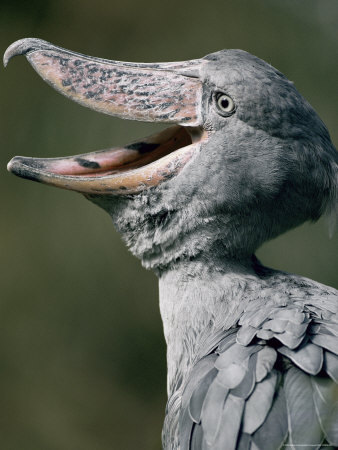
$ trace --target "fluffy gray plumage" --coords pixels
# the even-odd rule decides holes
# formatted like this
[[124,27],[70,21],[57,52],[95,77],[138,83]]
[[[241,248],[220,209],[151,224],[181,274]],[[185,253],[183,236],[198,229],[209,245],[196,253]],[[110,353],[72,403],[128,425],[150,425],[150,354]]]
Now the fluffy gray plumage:
[[[240,50],[228,50],[208,55],[201,75],[204,85],[203,105],[204,127],[212,133],[209,141],[178,176],[157,187],[136,196],[111,200],[100,196],[90,198],[107,210],[132,252],[159,275],[161,311],[168,348],[168,402],[163,435],[163,447],[169,450],[224,449],[277,449],[287,442],[292,448],[299,443],[313,449],[327,443],[338,447],[337,375],[338,371],[338,300],[337,291],[306,279],[263,268],[252,255],[262,243],[308,220],[317,220],[325,211],[334,214],[337,205],[338,157],[325,126],[312,108],[284,75],[260,59]],[[236,113],[228,117],[220,116],[211,100],[215,89],[231,96],[236,105]]]

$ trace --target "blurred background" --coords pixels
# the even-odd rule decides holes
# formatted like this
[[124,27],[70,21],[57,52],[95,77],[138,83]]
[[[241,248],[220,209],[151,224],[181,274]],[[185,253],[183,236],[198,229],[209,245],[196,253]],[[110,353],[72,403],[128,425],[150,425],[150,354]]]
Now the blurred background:
[[[1,212],[1,229],[0,396],[1,400],[0,447],[5,450],[95,450],[121,449],[159,450],[161,429],[166,399],[166,375],[165,346],[158,306],[157,280],[153,274],[142,269],[139,262],[129,254],[112,226],[109,216],[78,194],[48,187],[17,178],[6,172],[6,164],[13,155],[40,156],[61,156],[82,153],[128,142],[154,132],[154,125],[124,121],[101,115],[71,102],[55,92],[38,77],[24,58],[15,58],[6,70],[0,69]],[[196,58],[223,48],[242,48],[266,60],[286,74],[315,108],[329,128],[334,144],[338,145],[338,0],[272,0],[172,1],[136,0],[111,1],[103,0],[0,0],[0,49],[2,53],[13,41],[23,37],[38,37],[73,50],[95,56],[131,61],[166,61]],[[265,264],[313,278],[321,282],[338,287],[338,235],[329,240],[325,219],[314,225],[307,224],[263,246],[257,254]]]

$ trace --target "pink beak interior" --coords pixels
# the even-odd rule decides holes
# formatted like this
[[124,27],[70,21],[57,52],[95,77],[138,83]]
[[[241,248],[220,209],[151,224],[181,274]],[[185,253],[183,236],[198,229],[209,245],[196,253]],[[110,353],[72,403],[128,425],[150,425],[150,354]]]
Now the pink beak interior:
[[87,193],[102,193],[117,194],[138,192],[149,186],[154,186],[179,173],[198,149],[201,141],[207,137],[201,126],[202,83],[197,76],[203,60],[195,60],[178,63],[129,63],[93,58],[60,48],[39,39],[23,39],[12,44],[7,50],[4,56],[5,66],[13,56],[24,54],[33,67],[44,80],[64,95],[85,106],[100,112],[126,119],[173,123],[177,125],[158,134],[134,143],[124,146],[71,157],[46,159],[42,158],[14,157],[10,162],[7,168],[17,175],[52,185]]

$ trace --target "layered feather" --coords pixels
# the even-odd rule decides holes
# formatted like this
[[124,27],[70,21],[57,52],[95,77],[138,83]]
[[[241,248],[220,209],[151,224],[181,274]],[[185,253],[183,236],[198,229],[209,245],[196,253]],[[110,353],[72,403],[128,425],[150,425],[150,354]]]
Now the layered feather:
[[192,369],[183,395],[180,419],[180,450],[216,450],[225,448],[231,450],[276,450],[286,444],[292,449],[318,449],[324,446],[338,446],[338,301],[336,296],[329,294],[320,298],[294,299],[277,303],[272,300],[263,306],[254,300],[242,315],[235,330],[225,333],[215,349]]

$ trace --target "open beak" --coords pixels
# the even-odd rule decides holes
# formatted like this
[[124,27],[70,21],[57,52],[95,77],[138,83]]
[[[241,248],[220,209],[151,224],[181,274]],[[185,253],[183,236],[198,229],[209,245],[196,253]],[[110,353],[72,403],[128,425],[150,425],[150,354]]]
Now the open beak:
[[29,38],[14,42],[6,51],[4,57],[5,66],[13,56],[24,54],[30,63],[40,76],[62,94],[79,103],[94,110],[125,119],[171,123],[175,125],[157,134],[128,145],[65,158],[43,158],[15,157],[8,163],[8,170],[21,177],[88,194],[131,194],[139,192],[150,186],[154,186],[177,175],[198,150],[202,141],[208,138],[202,127],[201,107],[202,97],[202,84],[198,76],[204,60],[194,60],[175,63],[130,63],[94,58],[66,50],[39,39]]

